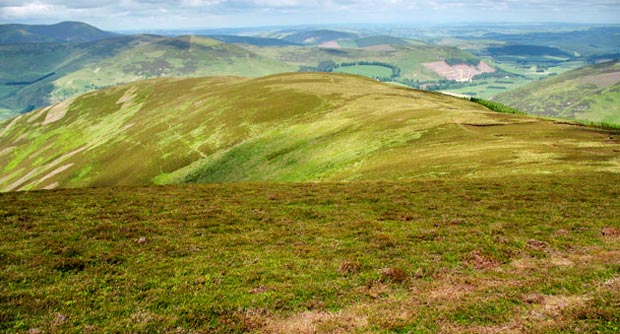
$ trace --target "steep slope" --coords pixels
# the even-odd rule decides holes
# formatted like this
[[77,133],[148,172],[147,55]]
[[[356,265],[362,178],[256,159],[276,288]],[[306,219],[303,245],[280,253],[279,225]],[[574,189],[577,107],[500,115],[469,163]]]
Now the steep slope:
[[3,59],[0,69],[0,107],[15,113],[73,97],[95,89],[152,77],[175,76],[193,77],[211,75],[261,76],[280,72],[295,71],[297,67],[262,57],[242,48],[207,38],[185,36],[173,38],[151,35],[137,35],[120,37],[93,42],[74,44],[38,44],[0,45],[0,54]]
[[10,24],[0,25],[0,44],[38,43],[69,42],[81,42],[94,41],[118,36],[118,34],[104,31],[90,25],[80,22],[61,22],[61,23],[50,25],[38,25]]
[[480,177],[519,174],[560,173],[568,171],[603,171],[620,172],[620,138],[603,130],[555,123],[522,116],[493,113],[477,104],[443,95],[396,87],[357,76],[329,74],[298,73],[278,75],[255,79],[226,78],[160,79],[143,81],[95,92],[0,123],[0,190],[11,190],[110,185],[138,185],[196,182],[354,180],[389,179],[442,176]]
[[58,79],[89,64],[93,64],[115,55],[124,50],[130,49],[144,43],[154,42],[158,38],[154,36],[123,36],[94,42],[72,44],[56,43],[36,43],[0,45],[0,55],[4,61],[0,65],[0,107],[16,112],[30,110],[38,106],[50,104],[50,93],[55,89],[53,82]]
[[529,84],[511,91],[498,95],[493,99],[532,114],[609,123],[620,124],[620,60],[585,67],[564,73],[556,77],[549,78]]

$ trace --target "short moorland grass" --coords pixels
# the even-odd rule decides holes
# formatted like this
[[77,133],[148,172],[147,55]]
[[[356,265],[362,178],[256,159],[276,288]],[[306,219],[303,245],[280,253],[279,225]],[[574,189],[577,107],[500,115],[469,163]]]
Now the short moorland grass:
[[617,213],[620,206],[620,175],[608,173],[569,173],[559,176],[517,176],[474,180],[468,179],[414,180],[399,182],[307,183],[241,183],[177,186],[92,188],[6,193],[0,195],[0,332],[9,333],[439,333],[614,333],[620,326],[620,224]]

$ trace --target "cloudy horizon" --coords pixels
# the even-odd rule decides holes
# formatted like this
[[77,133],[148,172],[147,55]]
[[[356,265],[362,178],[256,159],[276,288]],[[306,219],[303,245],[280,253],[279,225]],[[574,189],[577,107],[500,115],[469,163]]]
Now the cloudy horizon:
[[520,0],[482,1],[460,0],[416,0],[412,1],[396,0],[183,0],[179,1],[133,0],[94,0],[88,1],[66,0],[39,0],[31,1],[3,0],[0,4],[0,23],[49,24],[65,21],[82,21],[104,29],[114,31],[148,29],[197,29],[268,26],[349,24],[379,24],[462,23],[475,22],[498,23],[510,22],[519,23],[548,22],[605,24],[620,24],[620,0],[597,0],[586,3],[574,0],[562,1]]

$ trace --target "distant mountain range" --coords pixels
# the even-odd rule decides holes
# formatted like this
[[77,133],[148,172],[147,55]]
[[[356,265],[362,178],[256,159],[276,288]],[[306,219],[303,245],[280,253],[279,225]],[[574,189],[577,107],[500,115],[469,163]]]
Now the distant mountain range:
[[[282,32],[274,38],[264,37],[218,35],[207,37],[185,36],[169,37],[154,35],[119,35],[107,33],[82,23],[62,23],[57,25],[41,26],[6,25],[4,30],[47,31],[47,35],[37,35],[42,42],[35,42],[34,36],[29,42],[0,43],[0,55],[3,61],[0,65],[0,119],[77,96],[93,90],[143,79],[164,77],[232,76],[255,77],[277,73],[303,71],[339,71],[367,76],[387,81],[402,80],[440,80],[446,76],[428,69],[424,64],[450,59],[456,62],[478,64],[480,59],[466,52],[453,47],[418,44],[399,38],[388,36],[372,36],[360,38],[358,34],[328,30],[315,30],[300,32]],[[50,31],[62,30],[66,33],[61,36]]]
[[61,23],[50,25],[38,25],[8,24],[0,25],[0,44],[33,43],[46,43],[83,42],[94,41],[119,36],[114,33],[104,31],[90,25],[80,22],[61,22]]
[[9,115],[30,110],[82,94],[89,91],[128,82],[156,77],[176,76],[189,77],[217,75],[248,76],[261,76],[275,73],[296,71],[298,67],[270,59],[238,46],[221,42],[214,39],[190,36],[170,37],[151,35],[116,36],[112,38],[82,43],[33,43],[0,45],[0,54],[4,62],[0,66],[0,109],[4,108],[5,114]]
[[298,44],[318,44],[331,41],[345,39],[353,39],[359,37],[359,34],[330,30],[312,30],[308,31],[293,32],[285,35],[282,39],[286,41]]
[[[617,58],[614,42],[618,40],[617,29],[612,27],[566,32],[544,33],[484,34],[485,38],[498,39],[479,41],[474,37],[456,41],[458,47],[381,34],[323,29],[283,30],[262,33],[256,36],[214,35],[210,37],[184,36],[171,37],[145,34],[135,35],[120,35],[103,31],[81,22],[64,22],[50,26],[9,24],[0,26],[0,120],[102,88],[150,78],[171,77],[228,76],[254,77],[287,72],[338,72],[367,76],[376,80],[425,89],[450,91],[485,97],[497,95],[497,100],[530,113],[549,116],[618,123],[616,82],[610,83],[615,74],[604,74],[605,80],[584,79],[588,85],[582,83],[568,94],[568,86],[551,91],[542,88],[547,85],[556,85],[566,78],[596,75],[605,65],[585,68],[566,77],[562,76],[523,86],[545,75],[564,72],[563,63],[571,64],[565,68],[573,68],[577,65]],[[588,38],[592,38],[590,45],[583,45]],[[595,38],[596,33],[606,34]]]

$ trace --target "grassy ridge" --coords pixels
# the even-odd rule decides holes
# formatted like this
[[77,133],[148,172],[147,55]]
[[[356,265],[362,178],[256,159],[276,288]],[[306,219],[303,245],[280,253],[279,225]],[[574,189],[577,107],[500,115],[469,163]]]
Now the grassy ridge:
[[279,75],[256,79],[221,78],[173,79],[150,80],[88,94],[74,100],[27,114],[0,124],[0,186],[4,191],[63,187],[164,184],[194,182],[283,181],[407,179],[423,176],[466,176],[471,178],[519,174],[562,173],[569,171],[618,171],[619,136],[612,131],[564,124],[517,115],[495,113],[478,104],[452,97],[397,87],[360,77],[337,74],[302,73]]
[[615,61],[589,66],[575,70],[550,78],[526,85],[517,89],[495,96],[494,100],[519,109],[528,113],[553,117],[557,117],[612,124],[620,124],[620,63]]
[[0,24],[0,44],[35,43],[66,42],[83,42],[103,39],[117,36],[117,34],[106,32],[84,23],[78,22],[61,22],[61,23],[50,25]]
[[126,188],[81,189],[0,194],[0,331],[14,333],[150,332],[181,333],[479,333],[483,332],[572,333],[614,332],[620,325],[617,310],[620,299],[620,229],[616,210],[620,205],[619,174],[588,173],[559,176],[513,176],[508,178],[423,180],[398,182],[282,184],[232,184]]

